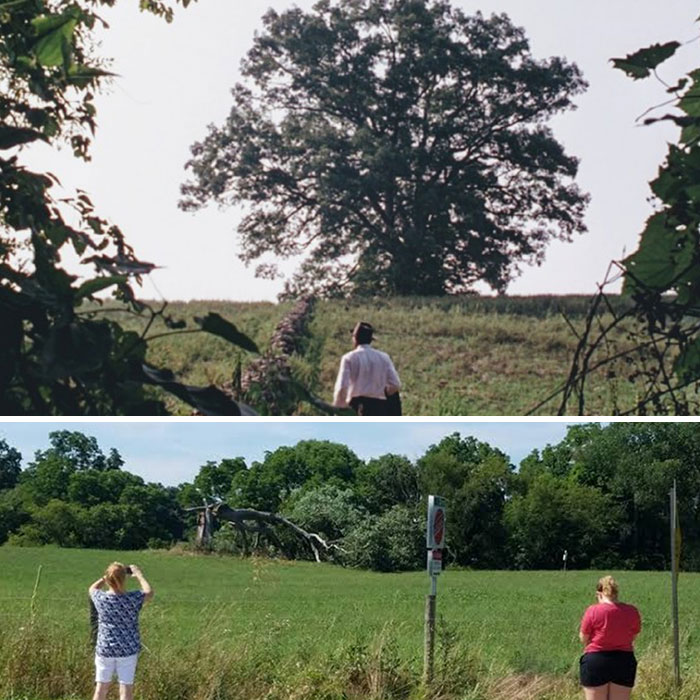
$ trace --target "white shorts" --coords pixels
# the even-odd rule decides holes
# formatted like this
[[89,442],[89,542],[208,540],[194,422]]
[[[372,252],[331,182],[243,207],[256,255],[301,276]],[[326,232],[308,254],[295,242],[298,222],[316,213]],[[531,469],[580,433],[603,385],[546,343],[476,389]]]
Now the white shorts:
[[135,673],[138,658],[138,654],[133,655],[124,657],[105,657],[97,655],[95,657],[96,676],[95,680],[99,683],[107,683],[111,682],[114,676],[117,676],[119,683],[127,685],[133,685]]

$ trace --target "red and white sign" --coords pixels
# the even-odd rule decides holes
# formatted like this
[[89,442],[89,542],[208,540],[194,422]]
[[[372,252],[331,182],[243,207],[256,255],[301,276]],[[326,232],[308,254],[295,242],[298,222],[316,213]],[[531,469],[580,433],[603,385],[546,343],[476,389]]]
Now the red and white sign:
[[442,570],[442,550],[438,549],[428,550],[428,557],[427,566],[428,572],[430,576],[436,576],[440,574]]
[[444,547],[445,539],[446,500],[438,496],[430,495],[428,501],[428,512],[426,538],[426,544],[428,549],[433,550],[439,550]]
[[439,546],[442,544],[444,537],[444,509],[437,508],[434,513],[433,530],[433,536],[436,542]]

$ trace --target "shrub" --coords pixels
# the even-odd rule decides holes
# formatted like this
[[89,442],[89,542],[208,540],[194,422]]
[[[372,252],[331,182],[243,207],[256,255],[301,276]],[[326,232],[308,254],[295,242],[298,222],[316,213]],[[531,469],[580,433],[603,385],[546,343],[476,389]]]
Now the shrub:
[[422,565],[425,552],[423,521],[418,508],[398,504],[381,515],[368,517],[345,538],[343,546],[345,550],[345,561],[349,566],[387,572],[418,569]]

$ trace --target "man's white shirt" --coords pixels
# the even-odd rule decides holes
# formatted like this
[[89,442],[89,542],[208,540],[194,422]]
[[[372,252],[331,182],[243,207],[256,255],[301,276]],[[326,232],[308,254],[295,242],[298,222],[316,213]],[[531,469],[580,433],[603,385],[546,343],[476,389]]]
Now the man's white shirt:
[[385,389],[390,388],[398,390],[400,386],[400,381],[395,368],[388,354],[373,348],[367,344],[363,344],[342,356],[334,391],[334,405],[340,407],[346,407],[353,397],[362,396],[370,398],[386,399]]

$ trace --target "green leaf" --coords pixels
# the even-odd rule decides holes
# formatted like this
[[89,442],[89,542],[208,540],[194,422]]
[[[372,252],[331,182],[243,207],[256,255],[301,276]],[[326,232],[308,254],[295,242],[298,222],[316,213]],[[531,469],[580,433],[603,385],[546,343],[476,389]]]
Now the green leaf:
[[75,294],[75,300],[85,297],[90,296],[102,290],[114,285],[126,283],[128,280],[128,276],[120,276],[98,277],[87,281],[80,285]]
[[213,416],[224,416],[257,415],[248,405],[237,402],[215,386],[201,387],[186,385],[176,381],[174,375],[171,370],[152,367],[144,363],[142,367],[144,375],[146,381],[157,385],[168,391],[195,408],[203,414]]
[[688,145],[693,144],[700,142],[700,119],[693,124],[684,128],[681,133],[681,142]]
[[36,67],[36,59],[28,56],[21,55],[17,56],[14,62],[16,67],[20,67],[26,69],[32,69]]
[[660,212],[654,215],[648,220],[637,251],[623,261],[630,274],[626,275],[623,293],[628,295],[641,287],[661,292],[668,291],[690,267],[693,261],[694,249],[691,237],[675,230],[667,225],[667,213]]
[[[667,202],[671,196],[678,192],[679,188],[683,186],[674,175],[670,172],[668,168],[661,168],[658,177],[649,184],[655,195],[663,201]],[[675,147],[671,146],[671,155]]]
[[43,134],[33,129],[20,127],[16,127],[4,125],[0,125],[0,149],[7,149],[39,139],[47,141]]
[[58,223],[52,226],[46,228],[46,234],[50,241],[58,248],[64,245],[70,236],[72,232],[70,228],[64,225]]
[[84,88],[88,86],[92,80],[102,77],[115,77],[117,74],[92,67],[83,65],[74,64],[69,67],[67,74],[68,76],[68,82],[76,86]]
[[259,353],[259,349],[253,340],[238,330],[235,325],[226,320],[217,313],[211,312],[205,317],[195,317],[195,321],[200,327],[204,331],[223,338],[231,343],[251,352]]
[[65,45],[68,41],[64,34],[69,33],[72,39],[72,33],[76,22],[72,21],[64,26],[63,31],[57,31],[45,37],[35,44],[34,49],[38,63],[47,67],[59,66],[64,64],[64,59]]
[[624,59],[618,59],[611,59],[614,67],[626,73],[630,77],[636,80],[648,77],[650,73],[649,69],[645,67],[641,67]]
[[700,70],[696,70],[689,74],[693,80],[692,84],[679,101],[679,106],[688,116],[695,117],[700,117]]
[[640,50],[623,58],[613,58],[611,60],[615,68],[619,69],[635,80],[648,77],[652,71],[663,62],[675,54],[676,50],[682,45],[676,41],[672,41],[664,44],[655,44],[651,46]]
[[49,15],[36,18],[32,21],[37,39],[34,44],[33,50],[38,62],[42,65],[47,67],[64,65],[66,55],[73,43],[73,34],[79,20],[83,15],[79,9],[73,8],[59,15]]
[[51,34],[62,27],[67,22],[72,20],[76,21],[83,18],[84,14],[79,8],[74,6],[60,14],[42,15],[31,20],[34,31],[35,38],[38,39]]

